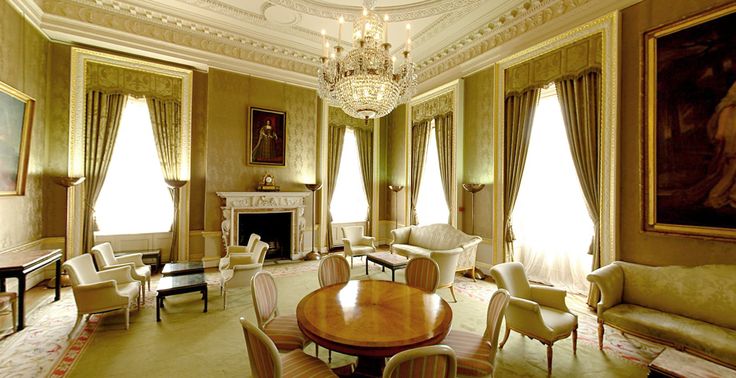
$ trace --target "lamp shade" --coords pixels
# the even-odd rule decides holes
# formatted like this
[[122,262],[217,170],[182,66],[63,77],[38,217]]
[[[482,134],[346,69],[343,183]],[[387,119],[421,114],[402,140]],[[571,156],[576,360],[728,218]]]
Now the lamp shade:
[[476,193],[482,190],[485,186],[485,184],[466,183],[462,185],[464,189],[465,190],[471,193]]
[[305,184],[305,187],[309,190],[313,192],[317,191],[321,189],[322,185],[321,183],[315,183],[313,184]]
[[403,190],[404,186],[402,185],[388,185],[389,189],[395,192],[399,192],[399,191]]

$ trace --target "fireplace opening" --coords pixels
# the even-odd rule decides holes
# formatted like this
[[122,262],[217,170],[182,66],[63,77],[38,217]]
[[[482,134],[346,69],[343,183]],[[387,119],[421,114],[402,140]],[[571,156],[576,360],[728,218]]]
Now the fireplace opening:
[[261,236],[261,240],[269,245],[269,247],[266,255],[266,259],[290,259],[291,247],[292,212],[276,212],[274,213],[242,213],[238,214],[238,245],[247,245],[251,233],[255,233]]

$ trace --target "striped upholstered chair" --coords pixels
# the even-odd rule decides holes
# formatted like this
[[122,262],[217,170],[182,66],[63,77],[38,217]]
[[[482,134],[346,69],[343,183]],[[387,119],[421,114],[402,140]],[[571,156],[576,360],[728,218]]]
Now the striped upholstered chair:
[[383,378],[420,378],[425,377],[452,378],[456,377],[456,357],[454,351],[446,345],[433,345],[407,350],[399,353],[390,358],[385,367],[383,374]]
[[492,295],[488,308],[486,330],[482,336],[468,332],[456,330],[451,330],[442,343],[452,348],[455,352],[457,359],[458,373],[462,375],[472,375],[477,376],[494,375],[495,357],[498,347],[498,340],[502,321],[510,299],[509,293],[501,288]]
[[322,259],[319,264],[318,271],[318,276],[320,287],[330,286],[336,284],[345,283],[349,281],[351,276],[350,266],[346,258],[340,255],[334,254]]
[[277,290],[273,276],[268,271],[259,271],[253,277],[251,281],[251,290],[254,308],[259,328],[271,339],[279,351],[284,352],[302,348],[307,345],[310,341],[300,330],[295,315],[279,315],[277,304],[278,300],[278,295]]
[[286,377],[337,377],[325,363],[317,358],[307,355],[301,350],[296,350],[280,355],[276,346],[270,338],[260,329],[253,324],[241,317],[240,319],[246,343],[252,376],[257,378]]
[[431,258],[423,256],[418,256],[410,259],[406,266],[405,275],[407,285],[418,288],[429,293],[435,293],[439,283],[440,273],[439,265]]

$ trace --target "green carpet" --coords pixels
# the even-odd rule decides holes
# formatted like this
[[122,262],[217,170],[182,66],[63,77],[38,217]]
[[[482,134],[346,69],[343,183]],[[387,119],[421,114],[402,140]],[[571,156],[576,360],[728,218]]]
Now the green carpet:
[[[104,376],[109,377],[187,377],[250,376],[247,354],[241,328],[238,320],[242,315],[255,323],[255,316],[248,289],[231,290],[228,295],[228,308],[223,310],[218,286],[210,286],[209,312],[204,314],[199,293],[168,297],[159,324],[155,320],[154,292],[148,292],[147,305],[139,312],[132,312],[130,330],[124,330],[122,315],[111,314],[104,317],[88,346],[69,374],[74,377]],[[563,377],[640,377],[648,375],[646,367],[609,355],[586,343],[578,343],[577,355],[572,355],[571,338],[555,343],[552,375]],[[507,344],[497,355],[496,377],[546,377],[546,346],[513,332]],[[316,271],[300,271],[301,263],[293,263],[294,273],[277,277],[279,308],[282,314],[294,313],[299,300],[308,293],[319,288]],[[438,293],[449,302],[453,310],[453,328],[482,333],[484,329],[487,304],[456,291],[458,303],[452,303],[448,289],[441,289]],[[333,353],[332,367],[354,361],[354,357]],[[357,262],[352,275],[353,279],[367,279],[364,266]],[[390,279],[390,273],[373,269],[370,275],[371,279]],[[494,284],[482,282],[491,292],[496,289]],[[320,347],[320,358],[327,360],[327,352]],[[403,272],[398,271],[396,281],[404,281]],[[306,350],[313,355],[315,347],[311,346]],[[268,265],[265,270],[279,269]]]

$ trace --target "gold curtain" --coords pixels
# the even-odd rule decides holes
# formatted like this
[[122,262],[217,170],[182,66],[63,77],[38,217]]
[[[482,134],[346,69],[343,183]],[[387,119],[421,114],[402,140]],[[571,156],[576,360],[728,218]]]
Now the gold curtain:
[[513,261],[513,240],[515,240],[511,221],[511,217],[519,189],[525,165],[535,110],[541,92],[540,88],[531,88],[520,94],[507,95],[505,101],[504,112],[504,174],[505,178],[503,183],[504,205],[504,220],[505,232],[504,236],[505,246],[505,261]]
[[[590,71],[575,78],[563,79],[555,82],[557,93],[560,103],[570,148],[575,167],[586,202],[589,214],[594,224],[594,236],[591,242],[589,252],[593,257],[593,270],[600,267],[600,195],[598,154],[600,115],[600,74],[596,71]],[[591,283],[588,299],[588,305],[595,306],[599,299],[599,293],[595,285]]]
[[172,241],[170,251],[170,261],[175,261],[175,257],[178,251],[179,201],[179,189],[187,183],[180,178],[181,166],[181,117],[180,100],[164,100],[154,97],[146,96],[156,147],[157,153],[165,181],[169,187],[173,203]]
[[452,203],[451,198],[453,181],[452,174],[455,161],[453,153],[454,138],[453,127],[453,112],[448,113],[435,117],[435,129],[439,163],[440,173],[443,188],[448,209],[450,210],[449,215],[453,213]]
[[98,198],[110,164],[111,158],[120,124],[122,112],[128,96],[121,94],[109,94],[95,90],[91,90],[86,93],[85,135],[84,174],[86,178],[84,185],[84,201],[86,205],[83,215],[83,253],[88,253],[94,245],[95,222],[94,217],[94,207]]
[[366,235],[370,235],[373,226],[371,214],[372,205],[373,163],[373,131],[365,129],[353,129],[356,137],[364,187],[365,192],[368,204],[368,215],[367,213],[368,226],[366,230]]
[[328,168],[327,189],[328,199],[327,197],[328,220],[329,220],[327,229],[328,241],[328,246],[332,247],[332,216],[329,207],[331,203],[335,188],[339,171],[345,133],[346,128],[344,126],[330,125],[329,130],[329,141],[328,146],[329,150],[328,159]]
[[419,190],[419,186],[421,182],[429,139],[430,129],[430,120],[415,123],[412,127],[411,136],[412,143],[411,160],[411,196],[410,200],[411,204],[411,224],[416,224],[416,207]]

